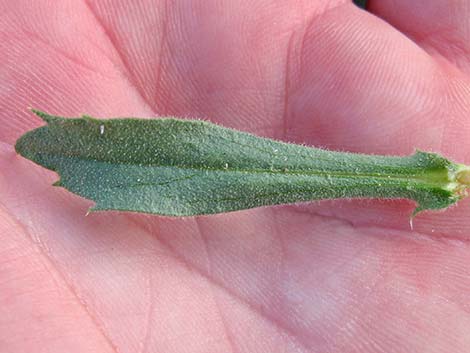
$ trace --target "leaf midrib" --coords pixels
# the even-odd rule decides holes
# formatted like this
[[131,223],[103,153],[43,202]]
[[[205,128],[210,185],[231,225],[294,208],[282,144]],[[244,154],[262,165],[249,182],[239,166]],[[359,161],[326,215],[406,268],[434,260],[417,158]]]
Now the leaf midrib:
[[373,178],[385,181],[391,180],[398,181],[408,184],[412,181],[416,183],[424,183],[428,185],[440,187],[444,186],[451,182],[450,180],[443,182],[437,182],[421,176],[415,175],[400,176],[394,175],[385,175],[373,173],[361,173],[327,172],[308,170],[293,170],[252,169],[242,169],[226,168],[204,167],[181,165],[164,165],[133,163],[129,163],[121,161],[114,162],[92,158],[88,158],[80,156],[73,156],[61,154],[55,154],[40,152],[40,154],[55,157],[58,155],[62,158],[75,159],[81,160],[87,162],[92,162],[105,164],[126,165],[149,167],[157,167],[172,168],[196,171],[201,172],[207,171],[210,172],[230,172],[250,174],[270,174],[316,176],[327,178],[343,177],[358,178]]

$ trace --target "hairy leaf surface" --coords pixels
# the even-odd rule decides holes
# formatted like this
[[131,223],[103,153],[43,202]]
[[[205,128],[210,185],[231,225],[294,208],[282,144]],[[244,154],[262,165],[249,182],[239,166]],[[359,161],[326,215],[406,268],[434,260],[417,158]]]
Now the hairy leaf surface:
[[452,162],[436,154],[418,151],[412,155],[403,157],[381,156],[336,152],[281,142],[222,127],[205,121],[169,118],[147,119],[126,118],[122,119],[102,120],[84,116],[80,118],[68,119],[35,111],[48,125],[29,131],[17,141],[16,148],[18,153],[40,165],[57,172],[61,179],[55,184],[97,203],[91,210],[125,210],[175,216],[185,216],[220,213],[262,206],[324,199],[347,198],[407,198],[417,201],[416,211],[445,208],[462,198],[468,185],[469,168]]

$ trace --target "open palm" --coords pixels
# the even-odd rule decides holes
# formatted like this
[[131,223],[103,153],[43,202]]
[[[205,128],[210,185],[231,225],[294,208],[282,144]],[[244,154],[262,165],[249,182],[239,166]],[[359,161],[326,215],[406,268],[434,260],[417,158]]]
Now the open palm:
[[458,352],[470,351],[470,221],[470,203],[465,201],[444,212],[419,215],[410,229],[411,202],[370,200],[330,201],[262,208],[206,217],[174,218],[112,212],[85,215],[90,202],[50,185],[58,177],[15,154],[13,144],[22,133],[42,123],[27,110],[29,106],[64,116],[172,116],[210,119],[223,125],[269,137],[338,150],[398,155],[411,154],[415,148],[439,152],[458,162],[470,162],[470,35],[468,24],[470,1],[388,0],[372,1],[369,8],[389,23],[355,7],[351,2],[326,0],[50,1],[0,0],[0,352]]

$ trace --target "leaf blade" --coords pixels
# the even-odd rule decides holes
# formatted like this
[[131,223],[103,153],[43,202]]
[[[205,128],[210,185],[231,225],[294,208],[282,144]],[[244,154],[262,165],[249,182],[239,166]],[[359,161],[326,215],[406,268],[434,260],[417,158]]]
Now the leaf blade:
[[173,216],[185,216],[226,212],[262,206],[324,199],[361,197],[386,198],[409,198],[419,203],[417,210],[444,208],[460,200],[462,185],[456,182],[456,172],[460,167],[439,155],[418,151],[414,155],[403,157],[377,156],[328,151],[271,140],[202,121],[167,118],[149,120],[128,118],[124,119],[102,120],[87,117],[67,119],[35,111],[48,124],[27,133],[17,141],[16,148],[19,154],[49,169],[54,170],[61,176],[60,185],[73,192],[96,202],[95,210],[120,210],[151,213]]

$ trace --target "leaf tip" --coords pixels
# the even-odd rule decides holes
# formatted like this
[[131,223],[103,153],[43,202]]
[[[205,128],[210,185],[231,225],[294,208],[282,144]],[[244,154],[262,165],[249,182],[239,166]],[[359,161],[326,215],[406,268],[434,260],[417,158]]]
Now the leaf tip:
[[15,150],[17,154],[22,155],[23,147],[23,136],[19,137],[15,143]]

